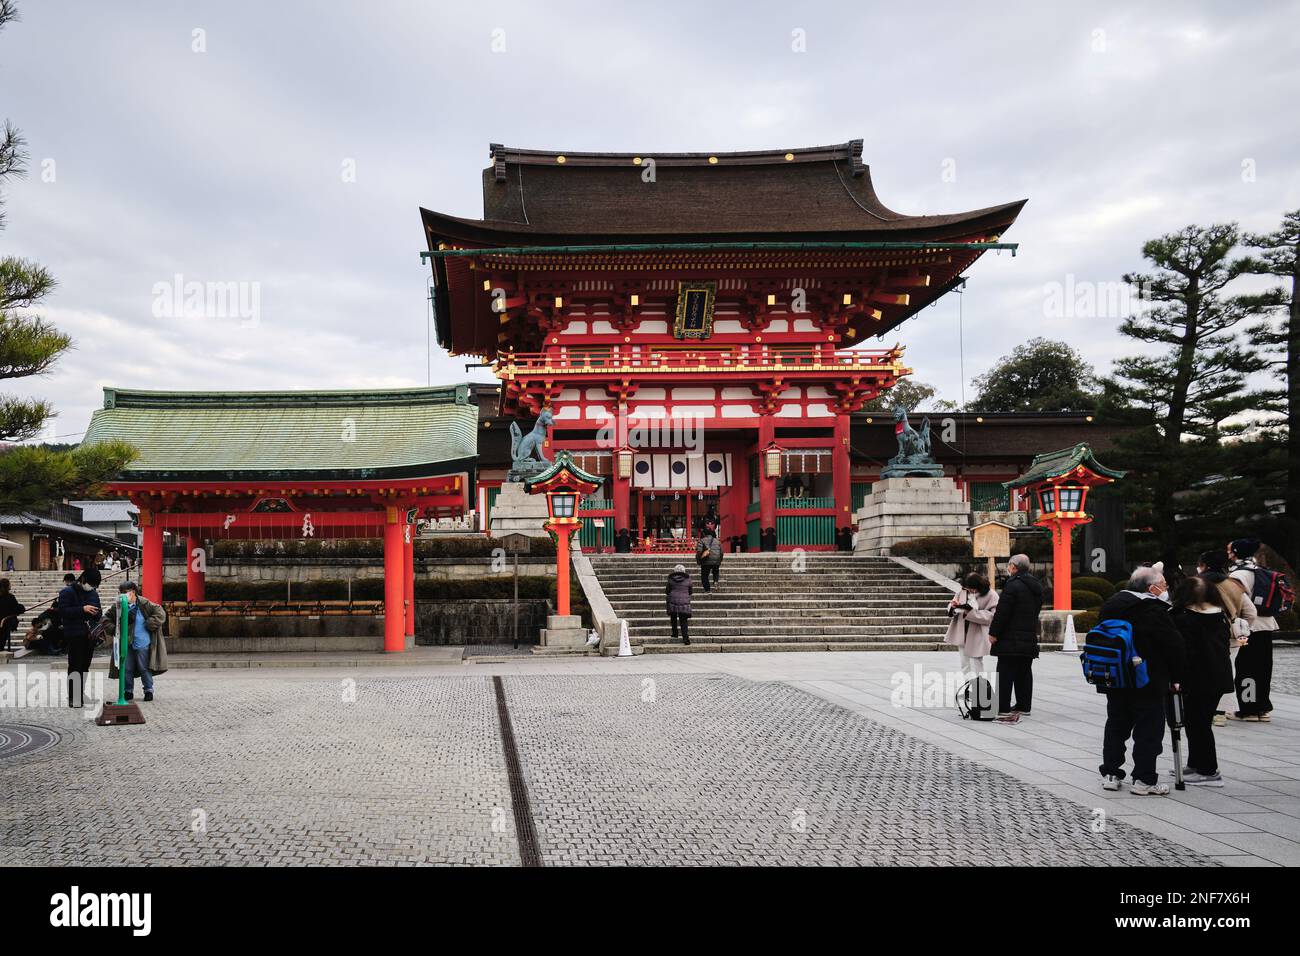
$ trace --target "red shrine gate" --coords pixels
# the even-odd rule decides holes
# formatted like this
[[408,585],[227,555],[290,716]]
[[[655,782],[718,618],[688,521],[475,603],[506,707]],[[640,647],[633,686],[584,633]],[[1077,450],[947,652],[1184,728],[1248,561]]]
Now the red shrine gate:
[[493,165],[484,171],[484,221],[467,220],[421,210],[434,274],[438,340],[454,353],[489,359],[502,382],[501,413],[532,417],[547,407],[555,418],[549,449],[569,449],[579,467],[606,480],[585,513],[610,518],[625,548],[686,550],[712,503],[724,538],[742,537],[750,547],[831,548],[852,528],[849,415],[908,374],[900,348],[866,349],[860,343],[890,330],[959,283],[963,271],[989,249],[1015,248],[997,241],[1019,212],[1022,201],[956,215],[910,217],[891,212],[878,201],[857,141],[838,146],[788,151],[706,154],[559,153],[491,147]]
[[288,540],[380,537],[384,546],[384,650],[403,651],[414,636],[414,524],[417,517],[460,516],[467,510],[476,443],[477,408],[469,404],[466,385],[445,388],[378,391],[214,393],[105,390],[105,406],[94,413],[85,441],[116,439],[131,442],[141,454],[107,490],[127,497],[139,507],[143,535],[141,587],[147,599],[163,601],[163,547],[165,535],[185,544],[188,601],[204,601],[206,557],[211,543],[222,540]]

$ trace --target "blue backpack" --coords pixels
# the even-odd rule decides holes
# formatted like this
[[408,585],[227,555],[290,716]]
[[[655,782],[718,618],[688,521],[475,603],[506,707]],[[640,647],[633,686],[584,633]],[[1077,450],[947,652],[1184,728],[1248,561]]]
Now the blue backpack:
[[1102,620],[1088,632],[1080,658],[1085,679],[1100,691],[1140,689],[1149,683],[1146,661],[1138,655],[1135,647],[1131,622],[1120,619]]

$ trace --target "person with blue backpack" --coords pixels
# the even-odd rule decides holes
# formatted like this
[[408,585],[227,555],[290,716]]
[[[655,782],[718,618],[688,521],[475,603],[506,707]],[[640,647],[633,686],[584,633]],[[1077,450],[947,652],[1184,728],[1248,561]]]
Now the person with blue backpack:
[[1098,625],[1087,634],[1082,659],[1085,676],[1108,701],[1100,771],[1103,789],[1117,791],[1122,785],[1128,739],[1133,739],[1133,770],[1130,791],[1136,795],[1168,795],[1169,785],[1159,782],[1155,761],[1163,749],[1167,696],[1181,689],[1186,660],[1183,637],[1170,617],[1170,606],[1161,597],[1168,589],[1162,570],[1144,566],[1135,570],[1126,585],[1103,603],[1098,614]]
[[1237,653],[1235,678],[1238,707],[1236,715],[1229,715],[1229,719],[1254,722],[1270,722],[1272,707],[1270,695],[1273,664],[1273,633],[1280,629],[1275,615],[1293,607],[1294,591],[1284,575],[1259,565],[1257,557],[1261,544],[1257,539],[1245,538],[1232,541],[1228,546],[1228,555],[1232,562],[1229,577],[1239,584],[1254,606],[1256,614],[1250,625],[1250,636]]

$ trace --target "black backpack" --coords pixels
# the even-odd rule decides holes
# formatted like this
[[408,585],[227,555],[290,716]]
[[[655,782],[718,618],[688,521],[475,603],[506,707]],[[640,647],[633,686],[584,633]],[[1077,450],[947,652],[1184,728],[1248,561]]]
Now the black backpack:
[[993,688],[991,682],[983,676],[978,676],[967,681],[958,691],[956,697],[956,706],[963,719],[980,720],[991,720],[996,718]]

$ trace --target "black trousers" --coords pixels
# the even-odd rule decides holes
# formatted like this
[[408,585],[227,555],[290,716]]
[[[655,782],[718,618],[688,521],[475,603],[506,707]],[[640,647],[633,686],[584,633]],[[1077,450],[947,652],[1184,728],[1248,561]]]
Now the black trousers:
[[1188,770],[1204,774],[1213,774],[1218,772],[1216,747],[1213,732],[1213,717],[1222,695],[1185,691],[1183,695],[1184,713],[1184,724],[1188,745],[1186,766]]
[[672,631],[672,637],[675,642],[678,638],[679,623],[680,625],[681,639],[685,641],[689,640],[688,625],[690,614],[670,613],[670,619]]
[[1273,650],[1272,631],[1251,632],[1247,644],[1238,650],[1236,661],[1236,689],[1240,714],[1244,716],[1256,716],[1273,710],[1270,697],[1273,662]]
[[707,591],[711,588],[710,579],[714,583],[718,582],[720,574],[720,566],[716,565],[701,564],[701,577],[703,589]]
[[1166,722],[1165,695],[1154,691],[1147,693],[1136,691],[1112,691],[1107,694],[1107,718],[1104,731],[1103,760],[1098,771],[1104,776],[1111,775],[1122,779],[1125,775],[1124,767],[1128,738],[1133,738],[1133,779],[1148,784],[1157,784],[1156,759],[1162,751]]
[[[997,658],[999,713],[1005,714],[1014,709],[1028,714],[1031,710],[1033,685],[1032,670],[1033,658],[1026,656],[1009,656]],[[1012,704],[1013,692],[1016,703]]]

